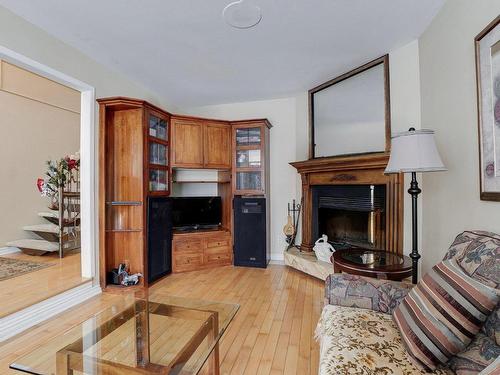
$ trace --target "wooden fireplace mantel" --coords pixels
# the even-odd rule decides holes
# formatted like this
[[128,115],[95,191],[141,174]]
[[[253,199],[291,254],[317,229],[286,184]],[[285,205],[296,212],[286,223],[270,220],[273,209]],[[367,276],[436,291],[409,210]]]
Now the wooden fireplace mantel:
[[312,187],[324,185],[386,185],[386,233],[385,250],[402,254],[403,238],[403,209],[404,179],[403,174],[384,175],[384,171],[389,160],[389,153],[375,153],[343,156],[312,159],[289,163],[296,168],[301,177],[302,183],[302,237],[301,250],[312,251],[316,238],[312,238]]

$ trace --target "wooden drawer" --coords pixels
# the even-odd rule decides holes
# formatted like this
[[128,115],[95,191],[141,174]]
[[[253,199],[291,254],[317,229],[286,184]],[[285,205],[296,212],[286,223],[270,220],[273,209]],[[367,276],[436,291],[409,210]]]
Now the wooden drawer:
[[191,234],[178,233],[174,233],[172,252],[173,273],[199,270],[219,266],[228,265],[232,264],[232,238],[229,231],[211,231],[210,232],[190,233]]
[[207,239],[206,246],[207,249],[222,247],[230,247],[231,239],[231,237],[227,236],[228,237],[215,238]]
[[205,262],[208,264],[213,264],[215,263],[220,264],[218,263],[225,264],[231,264],[231,254],[226,252],[227,253],[206,253],[205,256]]
[[174,242],[174,244],[173,248],[175,252],[202,252],[204,247],[203,248],[203,244],[201,240],[197,240],[195,241],[184,241]]
[[217,254],[226,253],[231,254],[231,248],[228,246],[222,246],[220,247],[214,247],[205,249],[204,253],[208,255],[209,254]]
[[175,254],[173,258],[174,264],[174,272],[179,271],[186,271],[199,269],[203,264],[203,255],[200,251],[200,253],[191,253]]

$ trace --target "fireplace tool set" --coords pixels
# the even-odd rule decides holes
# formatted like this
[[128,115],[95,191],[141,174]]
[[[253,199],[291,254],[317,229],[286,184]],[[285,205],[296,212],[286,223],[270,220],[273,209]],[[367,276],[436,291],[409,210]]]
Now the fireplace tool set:
[[286,241],[288,245],[287,250],[295,246],[295,242],[297,231],[298,224],[299,222],[302,204],[297,204],[295,199],[293,199],[292,204],[288,203],[288,207],[287,222],[283,229],[283,231],[286,237]]

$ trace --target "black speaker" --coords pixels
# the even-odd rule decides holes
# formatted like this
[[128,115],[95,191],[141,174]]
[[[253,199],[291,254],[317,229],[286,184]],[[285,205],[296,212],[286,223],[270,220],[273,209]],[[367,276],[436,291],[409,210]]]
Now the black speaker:
[[172,272],[172,202],[170,198],[166,197],[149,197],[148,204],[147,226],[148,244],[148,283],[152,282]]
[[234,223],[234,266],[245,266],[266,268],[268,261],[267,236],[266,229],[267,225],[266,220],[266,198],[250,197],[240,197],[236,196],[233,201]]

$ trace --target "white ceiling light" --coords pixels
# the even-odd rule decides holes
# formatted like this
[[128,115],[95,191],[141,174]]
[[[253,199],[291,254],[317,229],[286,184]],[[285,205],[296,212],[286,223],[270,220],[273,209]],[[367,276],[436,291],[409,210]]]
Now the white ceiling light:
[[240,0],[231,3],[225,7],[222,13],[223,17],[227,24],[233,27],[240,29],[247,29],[255,26],[261,21],[262,17],[261,8],[244,0]]

